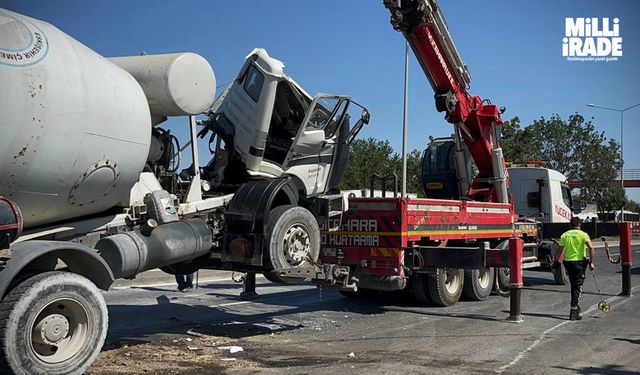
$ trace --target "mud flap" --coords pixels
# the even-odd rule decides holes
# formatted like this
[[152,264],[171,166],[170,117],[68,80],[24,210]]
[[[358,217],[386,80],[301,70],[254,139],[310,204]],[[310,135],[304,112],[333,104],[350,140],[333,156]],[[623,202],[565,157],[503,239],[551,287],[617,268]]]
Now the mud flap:
[[264,255],[265,227],[271,207],[276,203],[276,198],[288,200],[283,204],[298,204],[298,193],[289,182],[289,178],[277,178],[279,179],[257,180],[248,182],[242,185],[235,194],[224,214],[225,222],[224,243],[222,255],[222,262],[227,262],[260,267],[264,265]]

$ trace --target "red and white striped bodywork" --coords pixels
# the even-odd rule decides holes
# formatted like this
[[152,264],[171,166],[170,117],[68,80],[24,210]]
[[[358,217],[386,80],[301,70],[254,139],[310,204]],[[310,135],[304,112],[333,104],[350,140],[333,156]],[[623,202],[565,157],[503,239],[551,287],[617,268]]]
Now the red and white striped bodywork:
[[433,199],[384,198],[352,198],[349,202],[349,210],[345,213],[338,231],[323,231],[321,239],[322,244],[321,257],[322,262],[359,266],[362,273],[381,276],[404,276],[404,248],[419,244],[434,243],[452,240],[465,240],[472,242],[479,240],[494,241],[515,236],[537,236],[537,224],[516,222],[517,217],[511,204]]

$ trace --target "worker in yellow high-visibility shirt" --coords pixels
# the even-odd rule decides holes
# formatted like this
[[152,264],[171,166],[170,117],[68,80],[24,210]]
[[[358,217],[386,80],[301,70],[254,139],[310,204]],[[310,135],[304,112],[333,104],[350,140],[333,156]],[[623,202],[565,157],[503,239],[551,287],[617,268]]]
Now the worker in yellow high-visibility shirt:
[[[571,289],[571,305],[569,317],[570,320],[581,320],[580,309],[580,301],[582,292],[582,288],[585,278],[585,273],[587,264],[591,270],[595,270],[595,252],[592,244],[589,235],[580,229],[581,223],[581,219],[577,217],[573,217],[570,221],[571,229],[562,234],[560,238],[559,245],[552,268],[556,268],[560,266],[559,260],[564,256],[562,265],[563,264],[567,272],[570,281]],[[586,247],[589,251],[589,259],[586,258]]]

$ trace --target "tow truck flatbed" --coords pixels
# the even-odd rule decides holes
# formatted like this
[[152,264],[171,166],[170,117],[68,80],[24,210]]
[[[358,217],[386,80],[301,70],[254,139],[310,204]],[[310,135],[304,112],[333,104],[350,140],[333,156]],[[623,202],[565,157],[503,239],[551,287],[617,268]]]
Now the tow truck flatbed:
[[[441,264],[458,268],[474,268],[497,265],[507,266],[507,249],[494,249],[497,244],[513,236],[525,238],[529,242],[535,241],[538,231],[538,222],[519,222],[511,204],[484,202],[415,198],[391,198],[349,198],[349,209],[342,218],[340,225],[333,223],[337,230],[322,230],[320,261],[325,264],[336,264],[349,266],[361,275],[392,276],[405,276],[411,265],[417,264],[413,259],[405,259],[406,254],[428,254],[418,256],[421,260],[421,268],[436,267]],[[455,261],[456,251],[465,262]],[[478,251],[484,247],[487,252]],[[439,257],[447,257],[440,262]]]

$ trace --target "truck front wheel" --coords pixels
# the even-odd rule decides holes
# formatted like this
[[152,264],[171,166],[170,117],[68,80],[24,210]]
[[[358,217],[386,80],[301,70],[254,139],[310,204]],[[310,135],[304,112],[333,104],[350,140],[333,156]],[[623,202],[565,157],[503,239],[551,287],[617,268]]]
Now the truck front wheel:
[[[294,267],[309,266],[318,260],[320,249],[320,233],[318,223],[310,211],[302,207],[288,205],[275,207],[270,213],[267,225],[266,242],[269,252],[269,261],[272,269],[285,269]],[[303,278],[286,277],[265,272],[265,277],[272,282],[287,284],[298,284],[304,282]]]
[[2,352],[0,356],[0,373],[29,374],[82,374],[92,363],[101,351],[107,333],[108,315],[106,304],[98,288],[89,280],[79,275],[67,272],[54,271],[38,274],[25,280],[10,291],[0,303],[0,347]]

